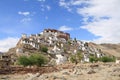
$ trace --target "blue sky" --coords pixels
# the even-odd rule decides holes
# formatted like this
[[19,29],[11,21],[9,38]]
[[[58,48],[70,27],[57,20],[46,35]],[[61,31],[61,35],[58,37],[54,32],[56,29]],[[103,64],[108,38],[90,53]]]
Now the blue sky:
[[[102,0],[1,0],[0,3],[0,51],[6,51],[11,47],[15,46],[15,45],[21,36],[22,33],[30,34],[39,33],[45,29],[46,28],[57,29],[62,31],[67,32],[71,34],[71,38],[76,38],[80,40],[91,41],[98,43],[115,43],[115,42],[119,43],[119,38],[120,34],[119,29],[120,31],[120,22],[119,24],[120,16],[119,17],[120,9],[119,10],[120,1],[118,0],[109,0],[109,2]],[[115,28],[116,26],[116,29],[112,29]]]
[[[62,30],[70,33],[72,38],[77,37],[79,39],[86,40],[90,40],[94,38],[94,36],[86,30],[78,28],[83,24],[82,16],[74,12],[70,12],[65,9],[64,8],[59,6],[59,1],[53,0],[34,0],[2,0],[0,4],[0,8],[1,12],[0,14],[1,20],[0,18],[1,25],[0,23],[1,29],[1,34],[0,38],[13,37],[20,37],[21,35],[21,33],[25,33],[29,34],[34,33],[38,33],[45,29],[45,28],[49,28],[58,29],[58,31],[61,26],[66,26],[67,29],[70,25],[71,28],[74,28],[74,30]],[[87,36],[83,36],[83,34],[85,35]]]

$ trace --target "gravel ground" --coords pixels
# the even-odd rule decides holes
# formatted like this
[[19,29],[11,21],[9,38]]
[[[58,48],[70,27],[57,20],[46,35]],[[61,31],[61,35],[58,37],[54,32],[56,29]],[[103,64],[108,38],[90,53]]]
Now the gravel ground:
[[65,65],[56,66],[59,67],[60,70],[56,72],[47,73],[41,74],[38,72],[39,73],[35,73],[33,74],[34,73],[19,74],[20,73],[14,74],[4,75],[0,75],[0,80],[120,80],[120,64],[110,63],[105,63],[99,64],[101,63],[93,64],[85,63],[87,64],[80,64],[73,66],[75,65],[70,65],[68,66],[67,64]]

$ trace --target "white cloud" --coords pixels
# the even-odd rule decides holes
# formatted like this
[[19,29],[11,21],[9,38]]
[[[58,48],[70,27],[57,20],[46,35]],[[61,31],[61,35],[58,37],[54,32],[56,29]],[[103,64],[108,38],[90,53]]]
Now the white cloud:
[[90,5],[89,7],[81,8],[79,8],[77,12],[80,14],[82,14],[85,18],[90,19],[88,18],[93,17],[93,21],[91,22],[87,21],[86,25],[81,28],[87,29],[90,32],[94,34],[96,36],[100,36],[100,38],[94,40],[95,42],[100,43],[119,43],[120,41],[120,15],[119,16],[120,12],[120,3],[119,5],[120,1],[118,0],[111,0],[107,1],[103,0],[95,1],[97,0],[90,0],[88,4]]
[[60,0],[59,5],[60,6],[61,6],[67,9],[67,10],[71,12],[72,10],[70,7],[70,3],[69,2],[67,3],[66,4],[65,0]]
[[59,2],[59,6],[66,8],[70,13],[73,9],[73,6],[78,6],[82,4],[83,3],[87,2],[87,0],[68,0],[70,1],[64,0],[60,0]]
[[41,4],[40,9],[41,7],[41,11],[45,11],[46,10],[50,11],[51,9],[51,7],[49,5]]
[[40,5],[40,10],[43,11],[43,12],[48,10],[49,12],[51,10],[51,6],[47,5],[45,2],[47,1],[45,0],[36,0],[39,1]]
[[31,15],[32,17],[35,13],[36,12],[31,13],[27,11],[25,12],[23,12],[19,11],[18,14],[23,16],[23,18],[19,21],[23,23],[24,23],[28,22],[32,20]]
[[73,28],[66,26],[62,26],[58,29],[61,31],[68,31],[73,30]]
[[[67,2],[65,2],[66,0],[59,0],[62,1],[66,3],[62,3],[61,6],[72,8],[79,5],[84,4],[84,6],[82,7],[76,7],[76,12],[84,17],[83,20],[85,25],[80,28],[82,28],[87,30],[96,36],[100,36],[99,37],[98,39],[94,39],[93,41],[99,43],[120,43],[120,15],[119,16],[120,12],[120,0],[108,0],[110,1],[106,0],[71,0]],[[72,2],[74,3],[71,3]]]
[[26,16],[30,15],[30,12],[23,12],[19,11],[18,14],[21,15]]
[[36,1],[44,2],[47,0],[38,0]]
[[31,18],[23,18],[20,22],[24,23],[28,22],[32,20]]
[[46,5],[47,10],[51,10],[51,7],[48,5]]
[[0,50],[1,52],[5,52],[9,50],[10,48],[15,47],[15,46],[19,39],[18,38],[14,38],[10,37],[5,39],[0,40]]
[[71,0],[71,4],[74,5],[81,5],[83,3],[87,3],[89,1],[85,0]]

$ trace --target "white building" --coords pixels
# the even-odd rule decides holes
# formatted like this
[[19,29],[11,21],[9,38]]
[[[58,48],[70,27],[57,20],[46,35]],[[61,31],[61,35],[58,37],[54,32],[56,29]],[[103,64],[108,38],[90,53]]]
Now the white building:
[[116,64],[120,64],[120,60],[116,60],[115,64],[116,62]]
[[84,62],[89,62],[89,57],[88,56],[84,54]]
[[64,56],[60,54],[57,54],[56,57],[57,57],[56,62],[57,64],[61,64],[66,62],[67,60],[68,59]]
[[23,50],[21,48],[17,48],[16,51],[16,53],[23,53]]
[[55,45],[53,49],[51,49],[55,52],[60,51],[60,49]]

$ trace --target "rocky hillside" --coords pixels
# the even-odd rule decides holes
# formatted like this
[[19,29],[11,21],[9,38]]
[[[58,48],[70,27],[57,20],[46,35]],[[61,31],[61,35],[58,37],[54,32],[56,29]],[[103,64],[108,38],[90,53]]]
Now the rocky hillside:
[[109,54],[113,55],[117,57],[120,57],[120,44],[102,44],[99,46],[103,46],[100,48],[105,52]]
[[22,34],[22,36],[17,44],[15,48],[10,49],[8,52],[8,54],[14,54],[16,56],[25,55],[29,55],[33,53],[41,53],[45,55],[51,60],[55,60],[57,64],[59,64],[69,60],[69,57],[78,53],[81,53],[82,57],[81,62],[89,62],[89,60],[90,56],[94,56],[98,58],[100,58],[104,56],[115,57],[120,57],[120,45],[118,44],[97,44],[89,42],[85,42],[75,39],[71,39],[69,33],[64,33],[64,32],[53,29],[45,29],[44,31],[38,34],[32,34],[30,35]]

